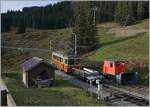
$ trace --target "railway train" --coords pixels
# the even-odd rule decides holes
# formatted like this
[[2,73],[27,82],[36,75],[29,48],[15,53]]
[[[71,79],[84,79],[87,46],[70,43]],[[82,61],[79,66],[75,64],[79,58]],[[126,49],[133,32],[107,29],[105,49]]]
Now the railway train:
[[79,68],[82,66],[78,65],[78,63],[80,59],[81,58],[76,57],[73,55],[67,55],[63,52],[59,51],[53,51],[52,54],[52,64],[56,66],[56,68],[57,68],[65,72],[66,73],[70,73],[72,70],[72,68]]
[[96,81],[96,79],[100,79],[105,78],[108,76],[114,77],[116,82],[119,84],[125,84],[127,83],[132,84],[136,84],[137,82],[137,72],[130,73],[126,72],[125,65],[126,64],[122,61],[120,61],[108,60],[108,59],[104,61],[103,65],[102,69],[103,68],[102,72],[93,70],[89,68],[85,68],[83,65],[79,65],[78,63],[80,60],[80,58],[76,57],[73,55],[66,55],[65,53],[58,51],[53,51],[52,54],[52,64],[56,66],[56,68],[57,68],[65,72],[66,73],[72,73],[79,77],[83,79],[90,80]]

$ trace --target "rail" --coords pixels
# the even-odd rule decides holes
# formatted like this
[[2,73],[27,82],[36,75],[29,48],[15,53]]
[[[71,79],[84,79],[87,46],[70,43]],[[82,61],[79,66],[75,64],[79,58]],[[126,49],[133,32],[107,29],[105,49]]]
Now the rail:
[[140,94],[130,91],[120,88],[113,86],[109,84],[108,86],[108,84],[104,84],[104,86],[118,91],[125,93],[129,95],[131,95],[137,97],[142,98],[146,100],[149,100],[149,98],[144,96],[145,95]]

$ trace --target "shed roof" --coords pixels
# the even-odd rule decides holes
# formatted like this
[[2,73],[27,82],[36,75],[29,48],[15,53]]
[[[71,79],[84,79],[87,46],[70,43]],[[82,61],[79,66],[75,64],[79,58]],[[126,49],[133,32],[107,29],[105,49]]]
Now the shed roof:
[[33,57],[31,58],[23,63],[22,62],[21,67],[26,71],[28,71],[42,63],[43,63],[49,66],[54,69],[54,68],[55,67],[50,64],[46,62],[41,58],[37,57]]

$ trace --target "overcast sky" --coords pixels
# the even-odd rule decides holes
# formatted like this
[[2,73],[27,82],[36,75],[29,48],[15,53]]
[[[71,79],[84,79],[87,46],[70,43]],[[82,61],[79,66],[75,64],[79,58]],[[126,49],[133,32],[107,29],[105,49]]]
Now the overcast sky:
[[9,10],[22,10],[24,6],[25,7],[38,6],[44,6],[51,3],[52,4],[56,3],[58,1],[54,0],[31,0],[33,1],[27,0],[19,0],[21,1],[17,0],[2,0],[1,3],[1,13],[7,12]]

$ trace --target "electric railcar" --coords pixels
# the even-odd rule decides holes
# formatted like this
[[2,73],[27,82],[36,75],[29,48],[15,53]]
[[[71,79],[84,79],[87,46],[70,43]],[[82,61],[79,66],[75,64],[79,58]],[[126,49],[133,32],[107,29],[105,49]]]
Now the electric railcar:
[[79,62],[80,58],[78,58],[73,55],[67,55],[62,52],[58,51],[53,51],[52,54],[52,64],[53,64],[59,69],[67,73],[70,73],[72,70],[72,68],[80,68],[80,66],[76,64]]

